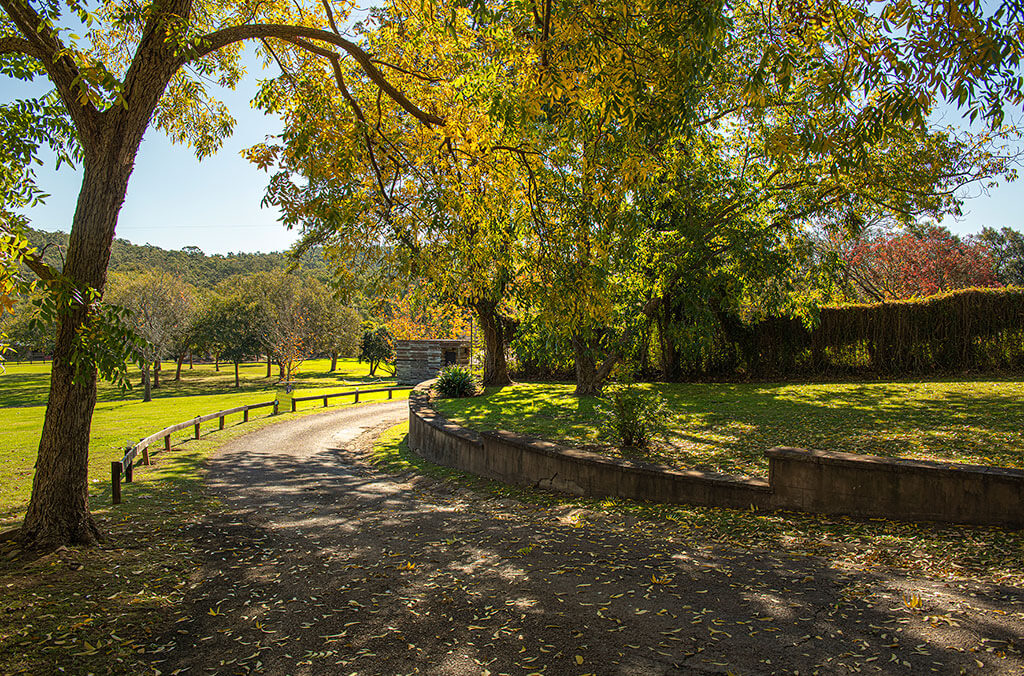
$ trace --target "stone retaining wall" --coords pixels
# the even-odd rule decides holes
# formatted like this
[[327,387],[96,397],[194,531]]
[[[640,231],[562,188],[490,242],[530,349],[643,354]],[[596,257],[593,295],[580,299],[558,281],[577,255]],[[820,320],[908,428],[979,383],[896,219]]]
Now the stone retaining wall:
[[786,510],[906,520],[923,520],[1000,526],[1017,529],[1024,527],[1024,471],[1004,468],[885,458],[845,453],[781,447],[769,449],[769,480],[741,478],[723,474],[675,469],[659,464],[617,459],[504,431],[473,432],[444,418],[430,405],[427,382],[410,393],[410,448],[420,456],[439,464],[512,484],[543,488],[589,497],[614,497],[662,502],[761,510]]

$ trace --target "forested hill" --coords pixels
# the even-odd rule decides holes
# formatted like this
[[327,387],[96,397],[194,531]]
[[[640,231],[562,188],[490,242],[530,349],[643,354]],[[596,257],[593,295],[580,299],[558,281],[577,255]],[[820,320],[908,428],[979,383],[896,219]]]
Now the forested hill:
[[[239,253],[206,255],[197,247],[185,247],[180,250],[168,250],[150,245],[137,245],[123,239],[115,239],[113,243],[109,270],[113,272],[129,272],[153,269],[165,270],[199,288],[211,288],[223,280],[233,275],[290,268],[294,261],[285,253]],[[34,245],[44,251],[44,260],[55,267],[61,267],[68,240],[68,233],[28,229],[26,235]],[[312,250],[301,257],[300,268],[324,282],[331,275],[319,250]]]

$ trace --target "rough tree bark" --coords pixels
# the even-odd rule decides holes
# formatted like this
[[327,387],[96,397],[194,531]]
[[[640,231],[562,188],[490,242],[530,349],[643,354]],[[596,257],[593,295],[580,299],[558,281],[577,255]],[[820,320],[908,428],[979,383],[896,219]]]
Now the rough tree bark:
[[162,365],[159,359],[155,359],[153,363],[153,389],[160,389],[160,374]]
[[330,367],[329,372],[334,372],[337,368],[338,356],[338,352],[331,352],[331,363]]
[[[51,547],[66,543],[91,544],[100,539],[100,533],[88,509],[88,455],[92,416],[96,401],[97,377],[94,370],[81,374],[76,383],[76,368],[72,361],[77,330],[87,319],[87,308],[75,307],[58,318],[48,402],[40,441],[31,497],[20,535],[23,542],[34,547]],[[84,135],[83,142],[86,152],[83,181],[73,221],[63,274],[77,285],[102,291],[105,287],[110,251],[119,210],[122,204],[144,126],[121,130],[117,124],[98,130],[92,138]],[[102,152],[96,152],[105,144],[111,144]]]
[[234,369],[235,387],[238,388],[240,387],[239,368],[239,362],[235,361],[234,364]]
[[512,380],[508,372],[506,353],[507,347],[514,329],[514,323],[499,313],[497,309],[497,304],[491,301],[478,301],[473,304],[481,329],[485,344],[484,365],[482,384],[486,386],[498,386],[511,384]]
[[174,381],[179,382],[181,378],[181,372],[185,355],[181,354],[182,355],[178,355],[176,362],[176,371]]
[[601,353],[596,347],[593,340],[577,334],[572,337],[571,344],[574,354],[574,362],[576,378],[575,394],[579,396],[596,396],[600,395],[607,379],[622,356],[616,350],[605,355],[604,362],[598,363],[596,356]]

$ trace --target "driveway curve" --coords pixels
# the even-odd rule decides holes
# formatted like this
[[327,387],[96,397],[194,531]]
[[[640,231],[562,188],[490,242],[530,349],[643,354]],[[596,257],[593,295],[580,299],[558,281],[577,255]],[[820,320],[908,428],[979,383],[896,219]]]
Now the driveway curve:
[[160,673],[373,674],[673,674],[1024,673],[1024,593],[1019,589],[964,583],[945,583],[829,566],[825,560],[779,551],[726,547],[703,539],[700,533],[666,532],[661,525],[561,508],[545,508],[474,493],[455,485],[419,477],[391,476],[364,462],[365,451],[381,430],[407,417],[406,401],[337,410],[274,425],[229,442],[210,463],[208,484],[226,507],[195,527],[195,537],[201,552],[180,621],[147,651],[147,659]]

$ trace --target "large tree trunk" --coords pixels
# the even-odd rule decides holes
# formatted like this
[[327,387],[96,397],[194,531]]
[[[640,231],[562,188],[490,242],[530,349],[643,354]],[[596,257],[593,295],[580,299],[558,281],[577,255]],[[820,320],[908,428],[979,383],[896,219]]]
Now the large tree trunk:
[[219,372],[219,365],[220,367],[219,360],[219,355],[215,355],[215,372]]
[[576,379],[576,385],[575,394],[579,396],[596,396],[601,394],[605,383],[611,372],[620,359],[620,355],[614,353],[604,356],[604,361],[599,364],[597,358],[600,352],[594,344],[596,342],[579,335],[574,335],[571,340],[573,350]]
[[513,329],[513,324],[498,312],[495,303],[488,301],[477,301],[473,306],[480,324],[485,346],[483,375],[482,384],[486,386],[498,386],[511,384],[506,358],[506,351]]
[[[97,396],[97,376],[94,369],[88,369],[76,380],[76,368],[72,361],[76,348],[76,334],[87,318],[87,308],[75,307],[58,317],[48,402],[40,440],[31,496],[21,531],[21,537],[26,546],[44,548],[67,544],[91,544],[99,539],[100,533],[88,509],[88,457],[92,418]],[[135,130],[124,130],[113,124],[101,135],[95,130],[89,130],[96,134],[86,146],[83,181],[71,230],[63,274],[76,285],[103,291],[117,216],[124,199],[128,181],[144,128],[144,124]]]
[[335,372],[337,368],[338,356],[338,352],[331,352],[331,364],[329,372]]
[[269,352],[266,355],[266,378],[270,379],[272,372],[272,365],[271,356]]
[[179,382],[181,378],[181,372],[185,355],[183,354],[178,355],[176,363],[176,371],[174,381]]
[[160,374],[162,366],[160,359],[155,359],[153,365],[153,389],[159,389],[160,385]]

